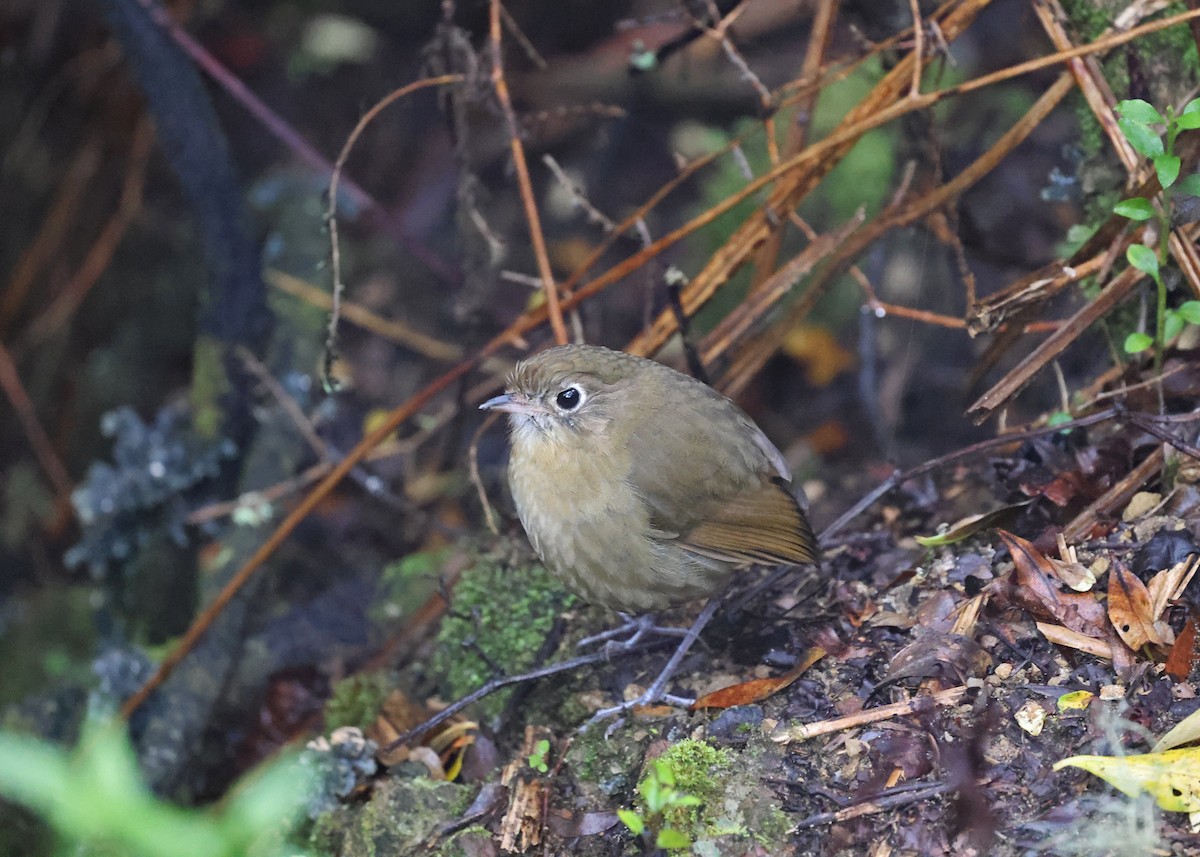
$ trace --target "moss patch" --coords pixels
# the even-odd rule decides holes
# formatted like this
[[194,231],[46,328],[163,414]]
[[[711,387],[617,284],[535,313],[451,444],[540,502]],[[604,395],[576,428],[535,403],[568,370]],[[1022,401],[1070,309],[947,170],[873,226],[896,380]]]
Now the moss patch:
[[362,807],[344,806],[317,819],[309,843],[321,853],[357,857],[422,853],[432,854],[426,843],[446,821],[460,816],[473,796],[474,788],[420,776],[414,777],[395,776],[377,784],[368,803]]
[[344,725],[364,729],[373,724],[387,696],[395,686],[395,679],[387,670],[373,673],[354,675],[338,683],[324,706],[325,732],[329,732]]
[[[769,853],[778,853],[786,847],[790,837],[791,823],[769,790],[763,787],[763,770],[777,762],[778,751],[770,746],[753,745],[742,751],[717,748],[702,740],[688,739],[670,746],[655,762],[669,768],[676,792],[700,799],[700,804],[667,807],[660,819],[645,819],[657,828],[669,827],[682,832],[691,840],[690,849],[680,849],[677,853],[689,852],[700,855],[740,855],[746,853],[748,843],[753,842]],[[648,780],[656,775],[653,765],[638,785],[639,794],[644,794]],[[640,800],[638,809],[644,813]]]
[[[440,676],[441,692],[448,698],[458,698],[474,690],[494,677],[497,669],[509,674],[525,670],[532,666],[557,617],[574,600],[542,566],[510,567],[500,562],[485,559],[464,572],[455,588],[451,607],[440,628],[431,668]],[[503,707],[510,693],[500,692],[479,703],[484,716],[495,716]]]
[[380,626],[386,626],[402,620],[432,596],[437,590],[439,578],[452,552],[452,548],[440,548],[435,550],[415,552],[387,565],[380,576],[377,595],[368,613],[373,623]]

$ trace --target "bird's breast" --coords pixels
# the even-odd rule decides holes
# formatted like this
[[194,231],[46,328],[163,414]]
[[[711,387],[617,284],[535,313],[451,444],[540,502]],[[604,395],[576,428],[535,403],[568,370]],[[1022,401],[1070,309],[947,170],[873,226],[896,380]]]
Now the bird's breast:
[[727,577],[729,565],[694,556],[651,527],[649,508],[628,479],[630,463],[626,450],[606,444],[602,438],[585,451],[547,439],[540,442],[514,444],[509,469],[510,486],[521,522],[535,550],[549,569],[586,600],[618,609],[640,611],[659,609],[708,594]]

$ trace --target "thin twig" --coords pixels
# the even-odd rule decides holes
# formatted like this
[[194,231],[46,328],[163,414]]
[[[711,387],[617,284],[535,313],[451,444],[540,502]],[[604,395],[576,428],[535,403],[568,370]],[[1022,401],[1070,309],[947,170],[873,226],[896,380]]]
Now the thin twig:
[[[463,359],[463,353],[460,347],[419,331],[400,320],[384,318],[362,305],[343,299],[341,303],[341,315],[346,321],[428,358],[440,362],[452,362]],[[268,268],[264,273],[264,278],[272,287],[328,312],[334,307],[331,294],[298,277],[278,269]]]
[[[808,44],[801,69],[801,78],[816,78],[820,76],[822,65],[831,40],[840,0],[821,0],[815,10]],[[782,156],[792,157],[807,145],[809,131],[820,91],[814,88],[795,104],[795,114],[788,128]],[[752,285],[752,292],[775,271],[783,237],[783,228],[774,228],[754,257],[755,270]],[[793,208],[788,211],[791,218],[812,240],[814,236]],[[774,131],[772,123],[768,128],[767,138],[771,145],[772,165],[778,163],[779,155],[774,148]]]
[[910,92],[910,97],[917,98],[920,94],[920,86],[924,55],[924,28],[919,7],[919,0],[909,0],[910,11],[913,21],[913,36],[914,46],[913,51],[914,61],[912,65],[912,80]]
[[65,237],[80,211],[79,203],[102,162],[102,145],[99,139],[90,137],[82,143],[62,176],[59,186],[35,237],[22,251],[6,284],[0,302],[0,334],[6,332],[10,324],[22,310],[26,298],[45,266],[61,252]]
[[1200,459],[1200,447],[1188,442],[1157,426],[1155,422],[1140,414],[1134,413],[1125,414],[1125,419],[1131,424],[1175,448],[1179,451],[1193,458]]
[[576,206],[584,211],[589,222],[599,225],[605,233],[611,233],[615,230],[616,224],[592,204],[581,189],[566,173],[551,154],[547,153],[542,156],[543,163],[572,198]]
[[328,190],[328,199],[325,217],[329,232],[332,279],[331,305],[324,353],[323,380],[327,385],[331,383],[333,364],[336,358],[337,329],[341,312],[341,302],[344,286],[341,276],[340,250],[337,213],[339,194],[343,168],[357,140],[369,124],[390,104],[420,89],[463,82],[462,74],[447,74],[420,80],[394,90],[374,104],[356,124],[344,143],[332,168]]
[[962,700],[969,690],[967,686],[959,686],[925,696],[918,696],[906,701],[863,710],[853,714],[822,721],[777,729],[770,737],[777,743],[786,744],[890,719],[911,714],[933,705],[953,705]]
[[835,811],[814,814],[796,822],[794,829],[799,830],[834,823],[840,823],[864,816],[909,805],[934,798],[957,791],[959,787],[948,783],[913,783],[902,787],[902,791],[894,790],[889,792]]
[[546,299],[546,305],[555,341],[559,344],[566,344],[569,340],[560,305],[560,298],[551,267],[530,178],[523,145],[503,68],[503,48],[501,36],[501,0],[490,0],[489,35],[492,51],[491,81],[508,127],[511,153],[534,254]]
[[147,116],[143,116],[136,127],[133,135],[129,161],[116,210],[106,223],[85,256],[83,261],[51,304],[31,322],[22,340],[21,347],[26,350],[61,329],[74,314],[109,265],[124,235],[141,210],[147,168],[155,139],[154,122]]
[[18,370],[7,348],[0,342],[0,385],[15,410],[23,431],[56,495],[56,500],[61,504],[69,504],[73,485],[70,477],[37,416],[36,409],[22,384]]
[[271,394],[287,415],[318,458],[326,461],[328,457],[324,441],[318,436],[312,423],[296,401],[252,352],[242,344],[235,346],[235,353],[242,363]]
[[495,678],[445,708],[416,727],[405,732],[379,750],[380,754],[386,755],[432,729],[470,705],[506,687],[540,679],[575,670],[592,664],[605,662],[614,657],[638,654],[657,646],[653,642],[649,644],[644,643],[613,652],[603,650],[547,665],[524,673]]
[[478,448],[479,442],[484,432],[492,426],[500,415],[498,411],[487,415],[476,430],[469,446],[469,472],[471,480],[476,489],[489,531],[495,536],[499,536],[499,529],[480,474],[478,460]]

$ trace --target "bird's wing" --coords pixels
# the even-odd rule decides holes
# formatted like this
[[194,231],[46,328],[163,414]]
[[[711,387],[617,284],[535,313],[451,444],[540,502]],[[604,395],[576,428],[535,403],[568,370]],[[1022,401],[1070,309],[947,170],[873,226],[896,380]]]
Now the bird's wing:
[[796,499],[781,478],[771,478],[758,487],[747,490],[709,509],[705,518],[678,536],[678,545],[699,554],[737,564],[774,564],[819,563],[819,552],[814,533]]
[[659,538],[674,539],[679,548],[734,564],[818,562],[816,540],[802,508],[787,484],[790,477],[782,454],[740,408],[708,387],[698,384],[688,387],[656,388],[656,398],[632,398],[628,405],[640,413],[634,429],[619,438],[629,451],[630,470],[626,478],[645,504],[650,524]]

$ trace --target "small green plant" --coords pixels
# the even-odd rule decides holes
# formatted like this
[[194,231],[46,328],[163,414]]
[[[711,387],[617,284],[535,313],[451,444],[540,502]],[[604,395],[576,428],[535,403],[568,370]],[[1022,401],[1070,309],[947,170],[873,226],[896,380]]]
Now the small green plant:
[[533,751],[528,758],[528,762],[530,767],[544,774],[548,772],[548,756],[550,749],[550,741],[546,739],[541,739],[535,745]]
[[1151,161],[1162,189],[1156,206],[1150,199],[1139,197],[1123,200],[1114,207],[1115,213],[1137,222],[1155,220],[1159,239],[1156,247],[1136,243],[1128,248],[1126,258],[1132,267],[1148,275],[1154,280],[1157,290],[1154,337],[1140,331],[1129,333],[1123,347],[1128,354],[1136,354],[1155,347],[1155,374],[1160,374],[1163,346],[1180,333],[1185,323],[1200,325],[1200,301],[1188,301],[1173,309],[1167,308],[1167,290],[1161,271],[1167,261],[1173,197],[1178,194],[1200,196],[1200,174],[1189,175],[1178,181],[1181,162],[1175,151],[1176,138],[1181,131],[1200,128],[1200,99],[1191,100],[1177,115],[1171,106],[1166,107],[1165,116],[1146,101],[1134,99],[1120,102],[1116,108],[1119,128],[1134,149]]
[[24,735],[0,731],[0,796],[23,805],[40,816],[69,844],[98,848],[100,853],[126,855],[130,857],[271,857],[304,853],[284,840],[291,824],[301,816],[312,780],[294,757],[277,760],[232,791],[221,805],[206,809],[188,809],[161,801],[146,789],[122,723],[92,724],[85,729],[77,749],[70,752],[50,743]]
[[693,807],[703,804],[701,799],[678,790],[674,773],[668,761],[660,758],[655,760],[649,773],[639,784],[638,788],[644,813],[628,809],[621,809],[617,811],[619,817],[634,835],[643,836],[648,827],[659,827],[654,840],[655,847],[671,850],[687,849],[691,844],[691,838],[685,833],[667,824],[662,816],[672,810]]

